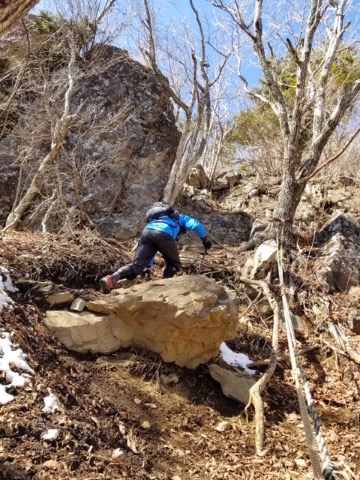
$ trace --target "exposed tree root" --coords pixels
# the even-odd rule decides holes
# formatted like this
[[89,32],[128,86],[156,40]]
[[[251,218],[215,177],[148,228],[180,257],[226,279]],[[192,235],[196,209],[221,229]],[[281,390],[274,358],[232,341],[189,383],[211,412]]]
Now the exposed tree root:
[[240,281],[243,283],[259,286],[263,291],[274,313],[272,343],[272,352],[269,365],[265,373],[249,390],[249,401],[245,408],[245,414],[251,405],[253,405],[255,412],[255,442],[256,454],[260,456],[264,454],[263,448],[265,435],[264,418],[264,409],[261,394],[272,376],[275,370],[277,364],[277,360],[279,340],[280,310],[277,302],[266,281],[251,280],[240,276]]

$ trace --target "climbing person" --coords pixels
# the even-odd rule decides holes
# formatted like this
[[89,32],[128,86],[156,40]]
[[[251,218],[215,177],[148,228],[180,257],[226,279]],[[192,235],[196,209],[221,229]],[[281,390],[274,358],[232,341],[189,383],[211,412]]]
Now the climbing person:
[[200,221],[187,215],[180,214],[169,205],[162,202],[157,202],[146,212],[146,224],[140,237],[134,259],[131,263],[122,267],[113,273],[100,279],[100,288],[103,293],[108,293],[115,287],[117,282],[122,279],[132,280],[144,272],[148,272],[154,260],[156,253],[159,252],[163,255],[166,265],[163,273],[163,278],[172,278],[181,268],[181,262],[179,256],[178,248],[175,240],[178,238],[179,234],[188,231],[194,231],[201,239],[206,251],[211,248],[211,241],[208,239],[206,229]]

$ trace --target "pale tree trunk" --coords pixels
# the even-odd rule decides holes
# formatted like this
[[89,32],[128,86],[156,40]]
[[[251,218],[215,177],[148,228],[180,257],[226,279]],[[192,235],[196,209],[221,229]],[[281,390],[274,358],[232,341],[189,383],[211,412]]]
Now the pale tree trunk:
[[[184,112],[185,120],[175,160],[163,193],[163,200],[173,204],[181,191],[191,169],[201,158],[205,150],[206,145],[209,139],[211,124],[211,89],[219,80],[229,56],[223,55],[223,63],[219,66],[217,77],[211,82],[208,73],[209,63],[206,49],[207,45],[201,21],[198,12],[195,8],[193,0],[188,1],[194,14],[200,35],[200,58],[196,55],[194,47],[191,47],[192,71],[187,71],[187,77],[191,79],[191,97],[188,103],[183,100],[170,85],[168,79],[164,76],[159,67],[157,61],[155,40],[150,9],[148,0],[144,0],[146,19],[143,23],[146,27],[148,43],[148,49],[145,53],[151,67],[167,93],[177,106]],[[179,64],[183,64],[183,59],[178,59]]]
[[0,36],[5,33],[22,17],[27,14],[29,10],[37,4],[40,0],[1,0],[0,5]]
[[71,95],[73,91],[74,82],[72,68],[75,61],[75,53],[72,49],[71,58],[68,67],[68,86],[64,100],[64,111],[61,117],[55,126],[53,134],[50,152],[44,157],[36,171],[28,189],[23,197],[21,198],[8,217],[3,231],[14,230],[17,228],[27,210],[35,198],[39,195],[42,184],[51,166],[57,160],[70,127],[76,119],[78,115],[70,115],[70,105]]
[[228,115],[226,113],[225,118],[226,119],[218,117],[217,122],[218,137],[217,140],[213,146],[212,156],[210,168],[209,181],[209,187],[210,191],[214,182],[217,169],[221,156],[222,151],[225,144],[225,140],[230,130],[227,124]]
[[[224,90],[220,84],[217,84],[215,92],[216,100],[213,102],[214,106],[212,113],[209,131],[211,131],[213,141],[211,145],[207,141],[202,157],[203,161],[202,163],[206,170],[209,180],[208,187],[210,191],[213,183],[219,161],[221,157],[221,153],[224,145],[226,136],[230,129],[227,123],[229,116],[229,106],[225,107],[223,98],[224,94]],[[207,160],[208,153],[210,149],[210,158]]]
[[225,136],[224,134],[223,127],[219,125],[220,135],[216,145],[213,150],[212,156],[211,169],[209,177],[209,188],[211,191],[211,188],[214,182],[217,169],[221,156],[221,149],[222,149]]
[[167,183],[164,189],[163,200],[171,204],[173,204],[183,187],[190,169],[200,160],[206,145],[206,139],[197,131],[191,130],[191,125],[189,125],[187,131],[183,132],[178,149],[177,150],[176,159],[174,163]]

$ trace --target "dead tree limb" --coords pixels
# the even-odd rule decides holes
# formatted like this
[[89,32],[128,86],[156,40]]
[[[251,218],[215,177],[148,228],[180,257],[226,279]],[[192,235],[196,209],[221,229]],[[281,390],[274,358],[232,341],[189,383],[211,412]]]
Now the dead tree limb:
[[[262,360],[258,360],[246,365],[247,368],[253,368],[261,366],[269,365],[271,363],[271,359],[264,359]],[[310,346],[303,349],[298,352],[298,355],[304,355],[312,351],[320,348],[319,344],[314,346]],[[277,358],[277,363],[283,362],[290,361],[290,356],[288,355],[282,355]]]
[[36,171],[28,189],[25,194],[19,202],[13,209],[7,219],[3,232],[16,229],[22,219],[23,215],[40,192],[41,185],[50,167],[57,159],[70,128],[78,117],[70,114],[70,101],[74,86],[73,70],[73,66],[75,62],[75,50],[72,48],[71,56],[68,67],[68,87],[64,99],[64,110],[62,115],[56,124],[52,136],[51,148],[48,154],[44,157]]
[[0,35],[2,35],[8,31],[20,18],[27,14],[29,10],[37,4],[39,0],[2,0],[0,4]]

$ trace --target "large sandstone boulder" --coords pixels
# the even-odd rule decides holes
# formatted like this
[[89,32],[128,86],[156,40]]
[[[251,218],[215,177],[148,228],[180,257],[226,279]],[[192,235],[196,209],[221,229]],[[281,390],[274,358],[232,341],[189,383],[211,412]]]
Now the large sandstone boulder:
[[87,308],[91,312],[48,311],[45,322],[49,329],[53,331],[58,340],[71,350],[83,353],[110,353],[125,347],[143,347],[160,354],[165,362],[174,362],[178,365],[193,368],[208,361],[218,354],[220,345],[223,341],[235,338],[238,322],[238,300],[236,294],[204,276],[188,276],[184,275],[170,279],[148,282],[126,289],[115,290],[113,296],[109,296],[87,303]]

